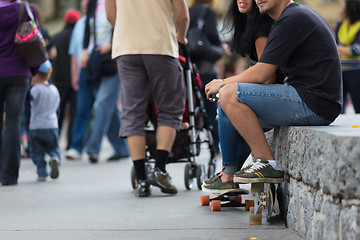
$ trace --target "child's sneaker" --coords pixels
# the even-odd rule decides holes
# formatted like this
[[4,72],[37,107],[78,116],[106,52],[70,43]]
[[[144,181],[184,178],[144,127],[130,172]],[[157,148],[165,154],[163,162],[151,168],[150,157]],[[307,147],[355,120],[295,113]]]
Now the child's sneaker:
[[51,158],[50,162],[49,160],[50,172],[50,177],[53,179],[55,179],[59,177],[59,162],[57,158]]
[[249,183],[278,183],[283,182],[284,178],[284,174],[281,170],[276,170],[271,166],[267,160],[262,160],[259,162],[254,163],[251,167],[242,174],[239,173],[235,174],[233,182],[242,184]]

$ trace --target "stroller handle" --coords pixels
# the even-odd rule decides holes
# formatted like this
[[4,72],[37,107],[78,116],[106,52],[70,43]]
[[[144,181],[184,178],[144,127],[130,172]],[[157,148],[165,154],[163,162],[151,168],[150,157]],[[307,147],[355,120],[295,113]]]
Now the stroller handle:
[[186,63],[184,67],[186,71],[187,70],[190,70],[190,59],[187,46],[186,44],[181,44],[183,43],[178,42],[179,46],[184,58],[186,59]]

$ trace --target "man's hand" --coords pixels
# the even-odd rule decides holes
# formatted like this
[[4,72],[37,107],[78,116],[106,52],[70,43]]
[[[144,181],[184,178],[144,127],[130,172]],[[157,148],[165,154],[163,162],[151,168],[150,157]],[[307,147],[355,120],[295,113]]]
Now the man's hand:
[[207,99],[211,100],[210,98],[210,94],[217,93],[218,93],[220,89],[220,85],[223,80],[221,79],[215,79],[213,80],[207,84],[205,86],[205,92]]
[[174,8],[175,20],[176,31],[176,35],[177,41],[183,44],[187,44],[188,42],[186,37],[188,28],[189,26],[190,19],[189,15],[189,11],[185,0],[171,0],[172,4]]

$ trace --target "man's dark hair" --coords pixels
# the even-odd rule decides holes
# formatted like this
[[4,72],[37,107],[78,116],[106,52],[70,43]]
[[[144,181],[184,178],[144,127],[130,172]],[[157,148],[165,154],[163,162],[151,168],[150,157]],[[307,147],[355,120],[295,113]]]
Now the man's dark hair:
[[249,14],[240,13],[238,8],[237,1],[232,1],[227,12],[222,30],[223,31],[229,32],[233,31],[233,38],[229,44],[232,51],[239,55],[244,57],[249,54],[252,49],[254,43],[256,39],[253,39],[254,35],[253,33],[258,31],[259,25],[266,21],[272,21],[267,14],[261,15],[257,6],[254,0],[252,0],[252,8]]
[[345,3],[345,13],[346,15],[349,19],[351,23],[352,24],[359,20],[360,20],[360,1],[358,0],[346,0]]

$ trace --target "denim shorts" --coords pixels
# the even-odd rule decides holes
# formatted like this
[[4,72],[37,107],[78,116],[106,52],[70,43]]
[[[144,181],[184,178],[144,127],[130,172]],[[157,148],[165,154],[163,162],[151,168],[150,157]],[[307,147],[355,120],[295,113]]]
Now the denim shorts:
[[282,126],[304,126],[323,125],[327,125],[331,123],[331,121],[324,119],[313,112],[304,102],[300,97],[294,87],[286,84],[265,84],[243,83],[237,83],[237,97],[240,102],[245,104],[251,108],[257,115],[264,130],[268,130]]

